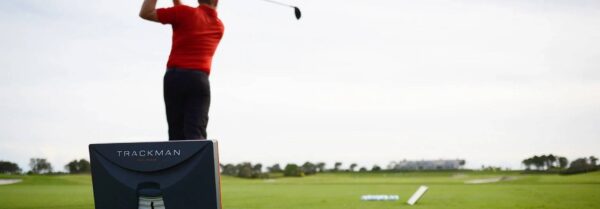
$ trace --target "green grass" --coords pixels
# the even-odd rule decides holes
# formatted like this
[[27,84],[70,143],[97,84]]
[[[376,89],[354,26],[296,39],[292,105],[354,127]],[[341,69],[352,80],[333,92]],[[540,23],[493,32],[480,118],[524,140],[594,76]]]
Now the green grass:
[[[461,174],[453,172],[416,172],[412,173],[388,173],[370,174],[366,173],[354,174],[347,173],[325,174],[301,178],[280,178],[268,180],[249,180],[230,177],[222,177],[224,209],[304,209],[308,208],[329,209],[387,209],[408,208],[431,209],[515,209],[600,209],[600,172],[568,176],[552,175],[523,175],[513,172],[491,173],[487,172],[465,172]],[[0,186],[0,209],[93,209],[93,202],[90,175],[44,176],[0,176],[0,178],[21,178],[24,182],[16,184]],[[401,202],[362,202],[359,197],[364,194],[400,194]],[[427,185],[431,188],[417,206],[409,206],[404,203],[419,185]],[[497,177],[502,176],[517,177],[513,180],[488,184],[463,184],[466,180]]]

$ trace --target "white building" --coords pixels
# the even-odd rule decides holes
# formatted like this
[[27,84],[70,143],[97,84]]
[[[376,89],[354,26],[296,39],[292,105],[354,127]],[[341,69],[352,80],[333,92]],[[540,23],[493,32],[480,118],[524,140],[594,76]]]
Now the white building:
[[459,169],[464,165],[466,161],[461,159],[451,160],[443,160],[430,160],[410,161],[404,160],[396,162],[392,162],[388,165],[388,169],[393,170],[454,170]]

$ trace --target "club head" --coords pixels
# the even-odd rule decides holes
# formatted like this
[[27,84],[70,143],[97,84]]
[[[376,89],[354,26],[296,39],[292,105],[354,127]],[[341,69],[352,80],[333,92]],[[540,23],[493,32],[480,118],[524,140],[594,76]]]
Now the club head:
[[301,12],[299,8],[298,7],[294,7],[295,15],[295,16],[297,19],[298,20],[300,19],[302,15],[301,16]]

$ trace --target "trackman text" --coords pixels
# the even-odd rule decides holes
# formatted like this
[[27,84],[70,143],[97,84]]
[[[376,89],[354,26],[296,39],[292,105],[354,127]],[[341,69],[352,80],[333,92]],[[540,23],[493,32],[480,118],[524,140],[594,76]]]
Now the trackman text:
[[181,150],[177,149],[172,149],[174,150],[152,150],[122,151],[116,151],[119,157],[137,157],[158,156],[181,156]]

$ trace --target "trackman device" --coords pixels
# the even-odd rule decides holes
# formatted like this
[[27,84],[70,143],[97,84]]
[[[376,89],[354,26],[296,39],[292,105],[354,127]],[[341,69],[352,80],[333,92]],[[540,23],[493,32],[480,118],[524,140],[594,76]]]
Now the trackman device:
[[220,179],[217,142],[208,140],[187,140],[181,141],[138,143],[94,144],[89,145],[95,209],[221,209],[220,186]]

